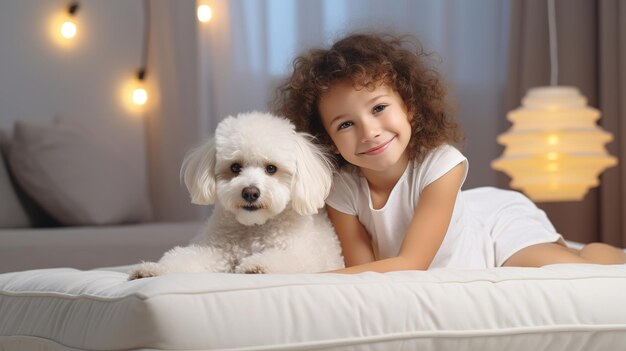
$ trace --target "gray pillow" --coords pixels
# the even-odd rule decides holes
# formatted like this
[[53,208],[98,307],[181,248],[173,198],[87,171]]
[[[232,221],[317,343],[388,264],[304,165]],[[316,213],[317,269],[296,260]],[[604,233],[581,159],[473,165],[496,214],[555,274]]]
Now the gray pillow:
[[2,151],[0,155],[0,199],[3,199],[0,202],[0,228],[22,228],[29,227],[30,225],[28,217],[18,198],[16,191],[11,181],[8,169],[7,168],[8,163],[5,159],[5,154],[4,150],[7,150],[8,138],[4,131],[0,131],[0,151]]
[[149,221],[152,215],[147,184],[138,175],[133,165],[124,159],[123,155],[117,155],[103,144],[88,130],[66,122],[54,121],[52,122],[16,122],[9,157],[12,172],[19,185],[47,212],[64,225],[103,225]]

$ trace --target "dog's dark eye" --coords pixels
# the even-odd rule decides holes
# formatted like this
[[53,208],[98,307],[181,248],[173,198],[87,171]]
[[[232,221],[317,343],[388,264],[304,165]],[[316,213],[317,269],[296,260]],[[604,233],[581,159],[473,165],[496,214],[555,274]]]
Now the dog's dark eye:
[[233,173],[240,173],[242,168],[242,166],[241,165],[237,163],[233,163],[230,168]]
[[277,167],[273,165],[267,165],[266,168],[266,172],[269,174],[273,174],[277,172]]

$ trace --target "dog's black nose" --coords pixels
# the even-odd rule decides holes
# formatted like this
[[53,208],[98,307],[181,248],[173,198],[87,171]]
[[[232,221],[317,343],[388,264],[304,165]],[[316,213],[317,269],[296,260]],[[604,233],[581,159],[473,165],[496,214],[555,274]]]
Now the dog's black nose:
[[242,194],[243,199],[244,199],[249,202],[255,202],[260,196],[260,191],[257,187],[253,186],[248,186],[243,189]]

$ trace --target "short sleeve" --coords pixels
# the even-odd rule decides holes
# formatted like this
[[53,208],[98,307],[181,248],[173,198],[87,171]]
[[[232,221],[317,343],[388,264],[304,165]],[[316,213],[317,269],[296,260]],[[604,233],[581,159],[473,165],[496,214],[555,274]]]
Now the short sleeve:
[[356,216],[358,212],[357,202],[358,200],[358,193],[360,188],[358,178],[354,175],[345,172],[335,173],[333,178],[333,182],[330,193],[326,199],[326,204],[335,209],[343,213]]
[[462,186],[466,178],[468,170],[468,163],[466,158],[459,150],[452,146],[445,144],[435,149],[429,153],[419,167],[418,176],[419,180],[419,192],[421,193],[425,187],[444,175],[457,165],[463,162],[465,163],[465,173],[461,185]]

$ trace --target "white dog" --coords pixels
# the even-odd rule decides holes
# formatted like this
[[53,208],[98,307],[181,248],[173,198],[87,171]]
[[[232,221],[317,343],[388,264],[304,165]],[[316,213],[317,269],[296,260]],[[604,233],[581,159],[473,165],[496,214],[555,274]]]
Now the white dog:
[[195,204],[216,204],[205,230],[193,239],[190,246],[176,247],[165,253],[158,263],[145,262],[130,273],[129,280],[178,272],[290,273],[311,273],[343,268],[344,264],[340,246],[333,228],[322,208],[331,186],[332,169],[324,153],[311,142],[309,134],[297,133],[290,121],[265,113],[253,112],[224,119],[217,127],[215,137],[190,153],[183,162],[184,181]]

